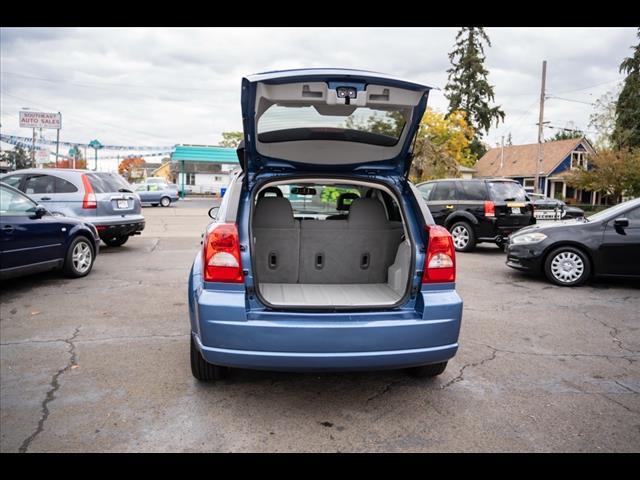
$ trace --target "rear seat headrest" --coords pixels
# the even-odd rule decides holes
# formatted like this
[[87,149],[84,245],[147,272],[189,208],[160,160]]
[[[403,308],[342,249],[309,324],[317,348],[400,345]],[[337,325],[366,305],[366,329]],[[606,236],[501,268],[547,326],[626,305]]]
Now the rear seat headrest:
[[382,204],[378,199],[372,198],[357,198],[351,205],[348,218],[349,226],[364,227],[377,227],[386,226],[388,222],[384,208]]
[[253,223],[255,227],[278,228],[295,227],[295,220],[291,205],[288,199],[281,197],[263,197],[258,199],[255,210]]

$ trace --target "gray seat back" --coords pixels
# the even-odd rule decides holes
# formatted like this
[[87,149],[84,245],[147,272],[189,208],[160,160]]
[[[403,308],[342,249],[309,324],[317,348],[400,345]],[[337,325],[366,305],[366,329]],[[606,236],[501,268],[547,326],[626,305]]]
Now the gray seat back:
[[396,252],[402,236],[403,230],[401,222],[388,222],[382,203],[376,199],[355,199],[351,206],[348,220],[305,220],[301,221],[299,283],[337,284],[342,283],[383,283],[387,281],[387,269],[394,261]]
[[264,197],[257,200],[253,221],[254,251],[255,255],[254,262],[259,280],[265,283],[297,283],[299,274],[300,228],[299,222],[295,220],[289,199],[281,197]]

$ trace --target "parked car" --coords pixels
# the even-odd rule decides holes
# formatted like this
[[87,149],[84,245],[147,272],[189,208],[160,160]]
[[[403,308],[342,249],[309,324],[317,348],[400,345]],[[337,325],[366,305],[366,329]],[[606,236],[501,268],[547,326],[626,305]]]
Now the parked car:
[[[241,99],[245,138],[238,150],[242,171],[232,174],[228,189],[195,257],[189,279],[188,296],[191,331],[191,369],[198,381],[219,378],[231,367],[268,370],[313,371],[410,368],[414,374],[428,376],[440,375],[457,350],[463,303],[455,289],[455,251],[450,233],[435,223],[419,193],[407,179],[411,158],[410,149],[426,105],[429,87],[370,72],[347,70],[312,69],[271,72],[243,78]],[[394,134],[381,135],[367,126],[366,119],[389,112],[401,120]],[[334,198],[341,189],[357,192],[344,219],[329,219],[330,214],[339,215]],[[305,197],[316,200],[293,204],[288,198]],[[287,195],[265,195],[275,186]],[[317,206],[329,201],[320,220]],[[348,128],[351,119],[358,128]]]
[[99,236],[96,228],[91,224],[78,219],[53,216],[43,207],[18,190],[0,182],[0,278],[7,278],[61,268],[68,277],[82,277],[89,274],[99,251]]
[[431,212],[436,223],[447,228],[452,234],[457,251],[466,252],[472,251],[479,242],[490,242],[502,247],[508,235],[522,228],[535,223],[534,210],[521,184],[516,181],[504,179],[444,179],[424,182],[417,185]]
[[584,217],[585,212],[581,208],[566,205],[566,203],[558,199],[548,197],[542,194],[532,193],[527,193],[527,195],[534,206],[534,215],[537,220],[557,220]]
[[591,276],[617,276],[640,277],[640,199],[635,199],[617,205],[590,216],[543,226],[539,225],[521,230],[511,236],[508,243],[506,265],[519,270],[537,273],[544,273],[549,281],[562,286],[576,286],[582,284]]
[[60,214],[70,217],[77,217],[96,226],[100,237],[108,246],[122,246],[132,235],[139,235],[145,227],[145,221],[141,211],[140,199],[132,192],[132,186],[118,174],[85,170],[61,169],[40,169],[35,168],[19,170],[0,176],[0,180],[16,188],[30,196],[35,201],[44,206],[53,214]]
[[153,206],[161,205],[162,207],[166,207],[170,206],[172,202],[177,202],[180,198],[178,189],[166,183],[143,183],[135,186],[134,191],[139,197],[142,204],[150,204]]

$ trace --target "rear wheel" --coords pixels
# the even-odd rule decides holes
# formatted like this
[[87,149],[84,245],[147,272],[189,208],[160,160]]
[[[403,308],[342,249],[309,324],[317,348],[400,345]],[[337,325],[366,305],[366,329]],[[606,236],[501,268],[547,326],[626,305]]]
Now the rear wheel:
[[547,257],[544,264],[544,271],[546,276],[549,280],[557,285],[564,286],[576,286],[580,285],[586,281],[590,274],[590,263],[588,258],[580,249],[569,246],[562,246],[552,251]]
[[192,336],[191,338],[190,349],[191,370],[193,375],[197,380],[202,381],[220,380],[228,376],[229,371],[228,367],[225,367],[211,364],[206,361],[196,347]]
[[442,363],[431,364],[407,369],[407,373],[412,376],[416,378],[428,378],[437,376],[443,373],[445,370],[448,362],[440,362]]
[[92,268],[95,258],[93,245],[86,237],[80,236],[72,240],[67,252],[63,269],[64,273],[69,277],[78,278],[83,277],[89,274]]
[[470,224],[462,221],[453,224],[450,229],[456,251],[465,252],[471,251],[475,248],[476,242],[475,234]]
[[162,197],[160,201],[160,205],[163,207],[168,207],[171,203],[171,199],[168,197]]
[[121,236],[116,236],[109,238],[103,238],[104,243],[109,246],[114,247],[118,247],[124,244],[128,241],[129,236],[127,235],[119,235]]

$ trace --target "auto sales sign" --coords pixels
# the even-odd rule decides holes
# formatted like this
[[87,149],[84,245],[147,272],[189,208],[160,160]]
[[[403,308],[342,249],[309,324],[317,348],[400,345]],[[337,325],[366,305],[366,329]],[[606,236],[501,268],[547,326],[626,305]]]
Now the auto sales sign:
[[31,128],[38,128],[61,129],[61,113],[50,113],[30,111],[20,111],[19,114],[20,127]]

